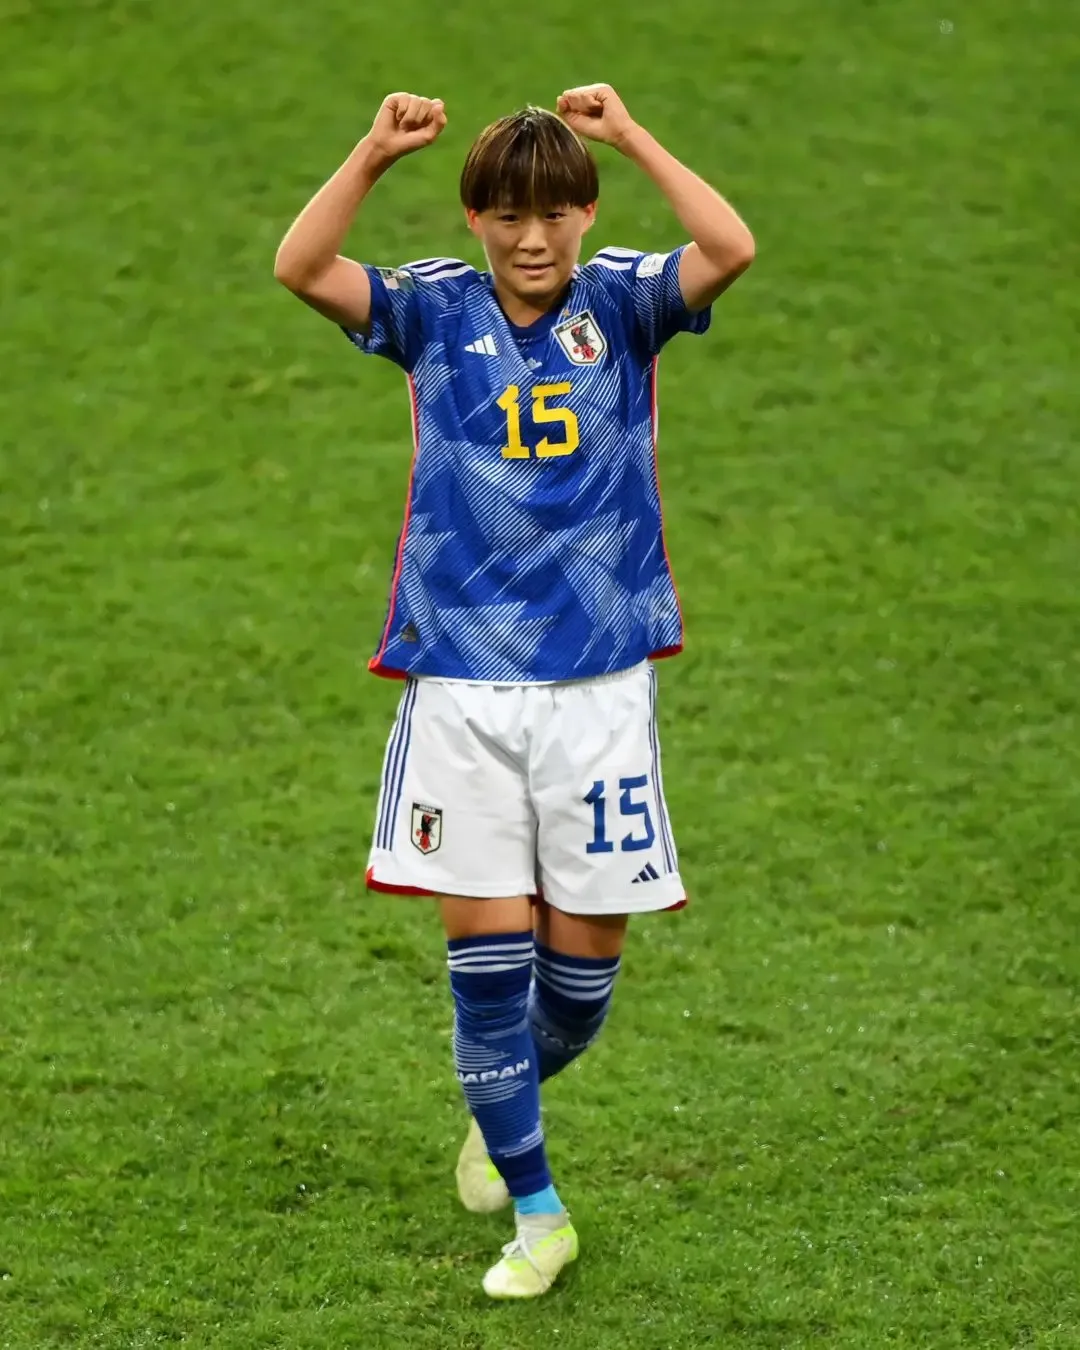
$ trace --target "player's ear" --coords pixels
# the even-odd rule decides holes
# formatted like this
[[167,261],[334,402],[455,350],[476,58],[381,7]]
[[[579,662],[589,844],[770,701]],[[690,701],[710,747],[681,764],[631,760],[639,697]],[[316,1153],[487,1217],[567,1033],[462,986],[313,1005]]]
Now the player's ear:
[[597,210],[597,203],[593,202],[582,208],[584,216],[583,227],[583,233],[591,228],[595,222]]
[[471,208],[466,208],[465,212],[466,220],[469,229],[478,239],[482,239],[483,234],[480,213]]

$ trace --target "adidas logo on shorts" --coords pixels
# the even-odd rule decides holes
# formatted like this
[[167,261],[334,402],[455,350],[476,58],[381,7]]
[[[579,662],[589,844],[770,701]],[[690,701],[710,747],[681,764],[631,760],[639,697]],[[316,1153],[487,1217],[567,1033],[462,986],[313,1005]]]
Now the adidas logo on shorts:
[[650,862],[637,876],[632,879],[632,884],[647,882],[647,881],[659,879],[659,874]]

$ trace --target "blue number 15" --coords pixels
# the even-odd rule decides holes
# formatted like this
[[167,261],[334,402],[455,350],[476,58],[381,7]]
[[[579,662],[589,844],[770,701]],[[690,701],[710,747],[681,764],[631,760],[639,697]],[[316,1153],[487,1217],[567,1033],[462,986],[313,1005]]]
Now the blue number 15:
[[[620,844],[621,851],[628,852],[646,850],[654,844],[655,832],[647,800],[634,800],[634,791],[648,786],[648,775],[643,775],[619,778],[618,785],[620,790],[619,805],[620,814],[624,817],[641,816],[644,833],[637,836],[632,832],[624,836]],[[604,793],[605,785],[602,780],[596,780],[583,801],[593,807],[593,839],[585,845],[587,854],[614,852],[615,845],[606,836],[606,799]]]

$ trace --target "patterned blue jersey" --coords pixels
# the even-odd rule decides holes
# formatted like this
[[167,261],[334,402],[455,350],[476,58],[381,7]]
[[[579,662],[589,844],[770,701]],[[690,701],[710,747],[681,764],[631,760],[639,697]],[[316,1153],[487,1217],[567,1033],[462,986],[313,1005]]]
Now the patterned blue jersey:
[[368,267],[372,295],[371,334],[347,333],[360,350],[388,357],[407,372],[412,396],[415,452],[383,636],[369,667],[376,672],[512,683],[559,681],[607,674],[682,648],[681,616],[664,544],[655,457],[655,364],[662,345],[679,331],[705,332],[710,312],[689,313],[677,282],[681,249],[663,256],[607,247],[575,270],[564,306],[525,328],[510,324],[496,300],[492,276],[454,259],[431,259],[392,269]]

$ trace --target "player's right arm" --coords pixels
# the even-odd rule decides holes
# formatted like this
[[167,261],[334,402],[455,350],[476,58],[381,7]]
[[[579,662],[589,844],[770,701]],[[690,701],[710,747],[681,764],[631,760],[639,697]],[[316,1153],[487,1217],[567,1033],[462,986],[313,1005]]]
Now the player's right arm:
[[401,157],[434,142],[447,123],[443,102],[405,93],[394,93],[385,98],[368,135],[364,137],[330,180],[316,193],[287,232],[276,254],[274,277],[307,304],[326,317],[351,330],[367,335],[371,322],[371,282],[364,267],[339,253],[360,207],[377,180]]

